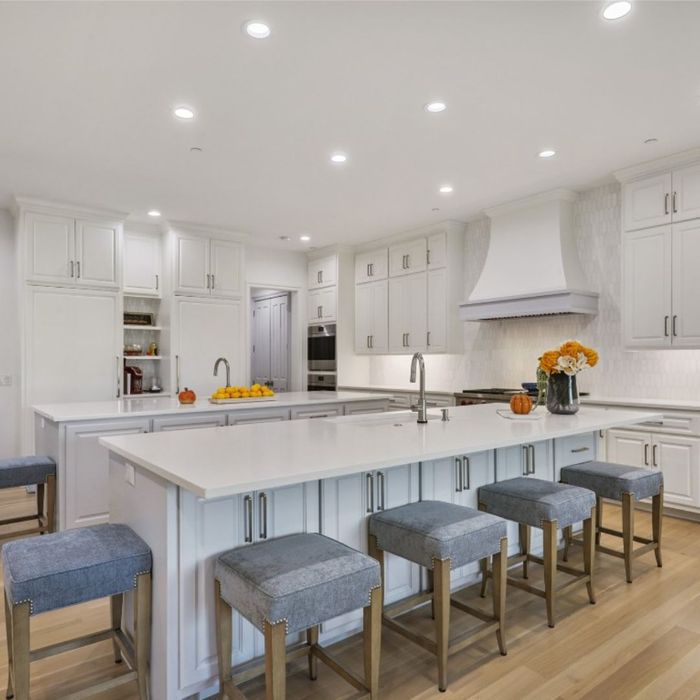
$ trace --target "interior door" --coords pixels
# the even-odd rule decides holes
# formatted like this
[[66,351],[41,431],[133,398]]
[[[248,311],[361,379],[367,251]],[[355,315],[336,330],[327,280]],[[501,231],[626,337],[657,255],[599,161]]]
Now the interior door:
[[289,319],[290,315],[289,302],[289,294],[270,299],[270,344],[271,348],[270,369],[270,376],[274,390],[285,392],[289,390]]
[[241,296],[243,292],[243,249],[241,244],[233,241],[212,240],[210,243],[211,259],[210,269],[211,273],[211,292],[213,296],[224,297],[234,297]]
[[262,299],[254,301],[253,310],[252,339],[252,375],[255,383],[264,384],[271,380],[271,299]]
[[674,346],[700,347],[700,274],[698,274],[698,262],[700,258],[700,220],[695,220],[673,225],[673,295],[672,342]]
[[118,225],[77,219],[76,224],[76,270],[75,275],[77,284],[98,287],[114,288],[119,287],[119,265],[118,261],[120,228]]
[[73,218],[34,213],[28,213],[26,217],[27,237],[27,275],[30,280],[53,283],[64,283],[74,281],[75,265],[75,252],[74,248],[75,238],[75,223]]

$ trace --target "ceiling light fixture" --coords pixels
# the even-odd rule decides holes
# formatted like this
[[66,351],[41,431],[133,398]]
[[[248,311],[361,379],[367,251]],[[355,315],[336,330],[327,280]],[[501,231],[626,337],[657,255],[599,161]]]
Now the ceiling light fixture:
[[651,144],[656,143],[658,142],[658,138],[652,137],[644,140],[644,143],[647,144]]
[[192,120],[194,117],[194,111],[190,108],[185,106],[181,106],[174,109],[174,116],[182,120]]
[[300,241],[307,242],[311,240],[311,237],[308,235],[302,235],[299,237]]
[[331,154],[330,160],[334,163],[345,163],[347,160],[347,155],[343,153],[339,152],[338,152]]
[[453,192],[453,187],[450,185],[444,185],[439,188],[439,192],[443,194],[448,194]]
[[249,20],[244,25],[244,31],[251,37],[255,39],[264,39],[270,36],[271,32],[269,25],[259,20]]
[[615,0],[615,1],[608,3],[603,10],[602,15],[607,20],[617,20],[627,15],[631,11],[632,5],[628,0]]
[[280,237],[279,235],[279,239],[283,241],[288,241],[290,240],[290,236],[285,235],[281,235]]
[[153,209],[154,210],[149,210],[148,213],[149,216],[152,217],[156,218],[161,216],[161,212],[157,210]]
[[546,159],[551,158],[556,155],[556,151],[552,149],[546,149],[541,151],[540,151],[538,155],[541,158]]
[[198,152],[202,152],[203,150],[203,148],[202,147],[194,146],[192,147],[190,147],[190,152],[196,153]]
[[435,101],[427,103],[424,107],[425,111],[432,113],[437,113],[442,112],[446,110],[447,106],[444,102],[440,101]]

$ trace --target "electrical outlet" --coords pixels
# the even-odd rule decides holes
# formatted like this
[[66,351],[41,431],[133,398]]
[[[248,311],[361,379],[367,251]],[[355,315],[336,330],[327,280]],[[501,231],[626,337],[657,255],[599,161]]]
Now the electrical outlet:
[[135,470],[133,465],[127,463],[125,466],[125,475],[124,473],[126,483],[132,486],[135,486]]
[[7,387],[8,387],[12,386],[13,380],[12,382],[13,378],[12,375],[0,375],[0,386]]

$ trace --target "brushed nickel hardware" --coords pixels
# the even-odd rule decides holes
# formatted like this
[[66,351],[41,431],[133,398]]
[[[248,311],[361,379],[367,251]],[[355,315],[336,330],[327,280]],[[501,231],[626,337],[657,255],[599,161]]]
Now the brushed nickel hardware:
[[463,482],[462,459],[459,457],[455,457],[455,491],[459,493],[463,491]]
[[373,349],[373,335],[371,335],[369,336],[370,340],[370,348]]
[[74,261],[71,260],[70,263],[70,277],[73,278],[74,276]]
[[665,215],[669,215],[669,205],[668,207],[669,201],[669,193],[666,193],[664,199],[664,211]]
[[441,410],[442,416],[441,420],[443,421],[441,422],[446,422],[450,420],[449,415],[449,409],[447,408],[442,408]]
[[599,438],[603,439],[605,437],[604,433],[604,429],[603,431],[602,429],[598,431],[599,437]]
[[529,451],[526,445],[523,445],[521,448],[524,454],[523,471],[522,476],[528,476],[530,472],[529,471]]
[[678,213],[677,204],[677,193],[678,192],[674,191],[672,197],[672,209],[673,213]]
[[669,336],[668,327],[669,317],[667,314],[664,318],[664,336],[667,337]]
[[[462,481],[464,490],[470,490],[470,457],[464,456],[462,461],[463,467],[463,477]],[[466,483],[466,486],[463,484]]]
[[410,254],[406,254],[406,269],[410,269],[411,265],[410,262]]
[[427,249],[427,253],[426,260],[427,265],[430,265],[431,263],[431,254],[430,249]]
[[661,421],[646,421],[642,424],[646,425],[663,426],[665,422]]
[[374,479],[372,473],[366,473],[366,485],[367,507],[366,512],[371,514],[374,510]]
[[652,448],[652,466],[657,467],[658,467],[657,458],[657,452],[658,444],[655,443]]
[[218,376],[218,372],[219,366],[222,362],[224,364],[226,372],[226,386],[231,387],[230,363],[227,359],[223,357],[219,357],[215,362],[213,373],[213,376]]
[[252,498],[249,494],[244,497],[244,542],[250,543],[253,539],[252,531],[253,527]]
[[428,331],[427,334],[427,346],[430,347],[430,331]]
[[211,289],[214,290],[215,288],[215,275],[213,274],[211,274]]
[[120,398],[121,394],[121,376],[120,357],[116,355],[116,367],[117,381],[116,398]]
[[589,450],[589,447],[579,447],[581,448],[577,448],[571,449],[572,454],[573,453],[580,453],[585,452]]
[[645,443],[644,448],[644,464],[649,467],[649,447],[648,443]]
[[672,335],[677,338],[677,315],[673,315],[672,322]]
[[155,288],[158,292],[159,288],[159,276],[157,273],[155,276]]
[[176,377],[176,393],[180,393],[180,366],[179,355],[175,355]]
[[410,383],[416,383],[416,370],[419,369],[419,395],[417,411],[418,413],[417,422],[421,424],[427,423],[427,412],[425,392],[425,366],[424,359],[421,353],[417,352],[412,356],[410,375]]
[[78,280],[81,276],[80,263],[80,261],[76,261],[76,277]]
[[206,276],[207,278],[207,289],[211,289],[211,276],[208,272]]
[[368,277],[371,276],[370,268],[370,264],[368,263],[366,267],[366,274]]
[[260,539],[267,539],[267,495],[264,491],[259,494],[259,502],[260,510],[259,515]]
[[366,346],[369,350],[370,346],[370,338],[369,334],[366,338]]
[[385,479],[383,471],[378,471],[377,474],[378,483],[379,503],[376,510],[385,510]]
[[536,456],[535,449],[534,445],[529,445],[528,450],[530,454],[530,469],[529,474],[534,475],[536,472]]

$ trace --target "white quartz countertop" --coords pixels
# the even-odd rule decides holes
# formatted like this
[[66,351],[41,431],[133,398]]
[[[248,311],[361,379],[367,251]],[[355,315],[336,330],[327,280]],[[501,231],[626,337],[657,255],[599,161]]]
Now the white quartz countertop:
[[[399,387],[384,385],[350,385],[344,384],[338,387],[340,390],[355,391],[375,391],[391,393],[413,393],[417,394],[419,390],[417,384],[407,387],[399,388]],[[426,387],[426,394],[438,394],[453,397],[455,392],[454,391],[433,389]]]
[[[422,426],[415,423],[415,414],[404,412],[348,416],[339,418],[307,420],[119,436],[99,439],[101,444],[126,460],[206,499],[229,496],[250,491],[452,456],[606,429],[649,420],[650,413],[612,408],[583,407],[572,417],[544,413],[541,420],[507,420],[496,413],[502,403],[450,408],[451,421],[432,420]],[[439,416],[440,411],[430,411],[430,415]]]
[[667,399],[647,398],[604,397],[595,395],[581,397],[580,402],[584,404],[612,406],[623,406],[648,409],[653,410],[661,410],[665,409],[672,410],[700,411],[700,400]]
[[348,403],[392,398],[374,393],[315,391],[317,392],[288,392],[276,394],[273,401],[244,401],[226,404],[211,404],[207,397],[199,397],[195,404],[180,405],[176,397],[150,397],[94,402],[83,402],[37,405],[33,406],[35,413],[54,422],[65,422],[126,417],[143,417],[168,414],[178,415],[246,410],[315,406],[326,404]]

